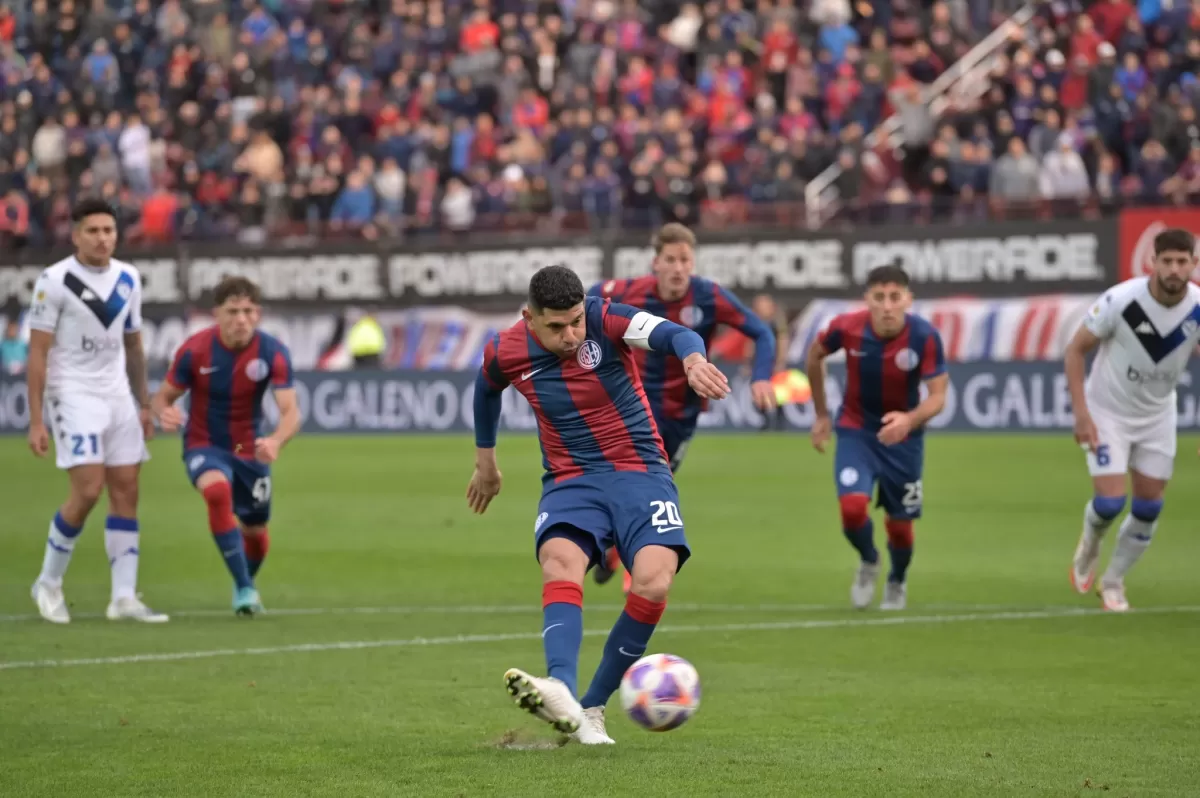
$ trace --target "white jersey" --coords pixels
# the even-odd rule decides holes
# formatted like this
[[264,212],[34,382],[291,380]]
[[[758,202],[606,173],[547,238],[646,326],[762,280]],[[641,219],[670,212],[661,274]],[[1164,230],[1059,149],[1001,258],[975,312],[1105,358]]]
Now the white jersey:
[[49,352],[47,392],[53,394],[86,394],[105,397],[124,397],[132,394],[125,368],[124,334],[141,330],[141,281],[138,271],[130,264],[114,260],[104,269],[87,267],[70,257],[44,270],[34,287],[34,298],[29,317],[31,329],[52,333],[55,338]]
[[1089,409],[1117,418],[1144,419],[1175,413],[1176,388],[1200,336],[1200,287],[1189,282],[1184,300],[1169,308],[1162,305],[1151,296],[1149,277],[1139,277],[1122,282],[1106,291],[1089,310],[1082,324],[1102,341],[1086,382],[1086,393]]

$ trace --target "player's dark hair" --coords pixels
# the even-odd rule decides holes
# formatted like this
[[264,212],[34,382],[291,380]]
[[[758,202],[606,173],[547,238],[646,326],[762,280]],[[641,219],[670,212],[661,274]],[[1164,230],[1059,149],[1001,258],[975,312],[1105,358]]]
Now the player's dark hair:
[[1196,244],[1196,238],[1190,231],[1180,228],[1171,228],[1158,233],[1154,239],[1154,250],[1156,257],[1166,252],[1184,252],[1190,255],[1195,252]]
[[116,212],[108,201],[98,197],[89,197],[81,200],[74,205],[71,212],[71,219],[74,224],[81,223],[85,218],[95,215],[108,215],[116,222]]
[[537,313],[547,310],[568,310],[582,303],[585,298],[585,291],[580,277],[572,270],[564,265],[550,265],[538,270],[530,279],[528,301],[531,310]]
[[894,265],[884,265],[873,268],[867,275],[866,284],[867,289],[875,286],[893,284],[906,288],[910,286],[910,280],[906,271],[901,267]]
[[261,304],[261,291],[258,285],[246,277],[232,275],[228,275],[223,277],[213,291],[213,298],[214,306],[219,307],[230,299],[237,298],[249,299],[253,304]]

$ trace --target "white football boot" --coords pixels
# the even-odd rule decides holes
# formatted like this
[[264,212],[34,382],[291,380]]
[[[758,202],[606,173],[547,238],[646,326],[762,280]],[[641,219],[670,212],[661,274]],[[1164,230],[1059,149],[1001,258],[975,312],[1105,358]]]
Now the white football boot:
[[169,621],[169,615],[155,612],[141,601],[139,597],[128,596],[116,599],[109,604],[106,611],[106,617],[112,621],[129,619],[145,623],[164,623]]
[[1103,608],[1106,612],[1116,612],[1121,613],[1129,611],[1130,606],[1126,598],[1124,584],[1102,581],[1099,592]]
[[898,582],[889,581],[886,583],[884,597],[880,605],[880,609],[884,611],[898,611],[906,609],[907,590],[906,583]]
[[43,619],[56,624],[66,624],[70,622],[70,616],[63,592],[61,587],[55,588],[49,587],[39,580],[32,585],[31,594],[37,606],[39,613]]
[[571,739],[581,744],[588,745],[596,745],[615,744],[614,740],[607,735],[605,723],[605,707],[591,707],[583,710],[584,716],[583,721],[578,730],[571,735]]
[[565,734],[572,734],[580,728],[584,720],[584,711],[567,686],[558,679],[535,677],[521,670],[513,668],[505,672],[504,679],[506,688],[519,707],[549,724],[557,730]]
[[1085,527],[1081,535],[1073,557],[1073,561],[1070,575],[1073,588],[1080,594],[1086,594],[1090,592],[1095,580],[1097,566],[1101,551],[1101,537],[1095,534],[1085,521]]
[[872,564],[864,562],[861,563],[851,587],[850,595],[853,606],[858,609],[864,609],[870,606],[874,598],[880,567],[879,562]]

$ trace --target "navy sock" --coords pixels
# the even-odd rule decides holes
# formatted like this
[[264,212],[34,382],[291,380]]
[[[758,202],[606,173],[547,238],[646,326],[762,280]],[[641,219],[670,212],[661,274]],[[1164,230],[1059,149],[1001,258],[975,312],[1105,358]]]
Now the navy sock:
[[914,538],[912,521],[887,519],[886,526],[888,538],[888,549],[891,561],[891,569],[887,581],[904,583],[906,577],[906,573],[913,557]]
[[214,533],[213,538],[222,554],[226,565],[238,588],[253,587],[253,581],[250,575],[240,530],[235,528],[223,533]]
[[543,588],[543,608],[544,618],[542,635],[548,676],[562,681],[570,690],[573,696],[577,696],[578,663],[583,634],[582,613],[583,586],[567,581],[547,582]]
[[580,701],[584,708],[605,706],[612,695],[619,688],[622,678],[630,666],[644,655],[653,632],[666,607],[665,602],[653,602],[630,592],[627,597],[625,608],[617,620],[605,644],[601,662],[586,693]]
[[873,539],[873,523],[869,518],[864,525],[855,529],[843,529],[844,535],[850,543],[858,552],[863,562],[871,564],[878,562],[879,554]]

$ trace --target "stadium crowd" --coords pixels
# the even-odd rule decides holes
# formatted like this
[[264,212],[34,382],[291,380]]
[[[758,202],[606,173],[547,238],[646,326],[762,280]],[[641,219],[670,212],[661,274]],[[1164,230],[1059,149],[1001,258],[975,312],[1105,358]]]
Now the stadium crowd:
[[[939,214],[988,214],[1000,203],[1157,200],[1200,192],[1200,81],[1200,1],[1057,0],[1040,5],[1033,25],[1015,32],[983,98],[934,116],[921,90],[1005,17],[989,0],[711,0],[701,3],[659,0],[0,0],[0,245],[40,247],[67,236],[71,201],[95,194],[111,199],[129,236],[148,242],[238,237],[249,244],[289,230],[367,237],[571,221],[590,225],[735,222],[758,208],[796,208],[808,182],[836,161],[844,168],[836,183],[848,213],[891,218],[921,206]],[[905,150],[863,149],[864,136],[895,112],[904,122]]]

